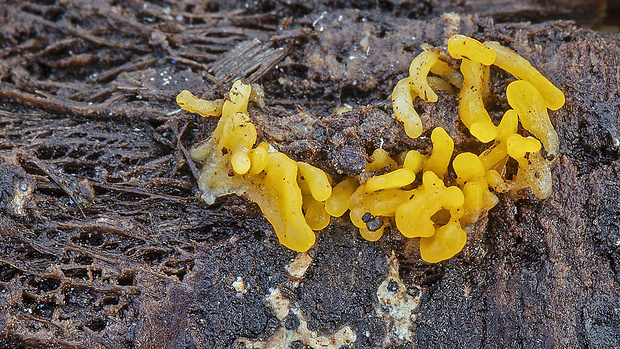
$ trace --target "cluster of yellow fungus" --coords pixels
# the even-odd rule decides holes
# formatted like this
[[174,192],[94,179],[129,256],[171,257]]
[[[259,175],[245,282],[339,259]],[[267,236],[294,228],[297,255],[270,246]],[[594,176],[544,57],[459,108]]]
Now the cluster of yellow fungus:
[[[196,98],[188,91],[180,92],[176,101],[183,109],[205,116],[222,116],[210,140],[190,150],[192,158],[204,164],[199,180],[202,197],[207,203],[213,203],[216,197],[233,193],[245,196],[258,204],[283,245],[297,251],[307,251],[315,242],[314,231],[324,229],[333,217],[341,217],[348,211],[351,220],[366,240],[375,241],[381,237],[386,227],[395,227],[406,237],[420,237],[420,255],[427,262],[437,262],[450,258],[463,249],[467,239],[466,229],[499,202],[493,192],[513,192],[527,187],[542,200],[551,194],[551,165],[558,152],[558,138],[547,113],[547,108],[554,110],[564,105],[564,95],[518,54],[494,42],[481,42],[462,35],[454,35],[448,41],[448,52],[453,58],[461,60],[460,70],[441,60],[438,50],[427,49],[412,61],[408,77],[397,82],[391,97],[395,118],[403,123],[406,134],[412,138],[419,137],[425,129],[412,104],[417,96],[427,102],[437,102],[437,89],[452,93],[459,88],[459,116],[476,140],[491,145],[479,155],[467,152],[454,156],[454,142],[442,127],[437,127],[431,132],[432,152],[426,156],[416,150],[406,151],[393,158],[383,149],[375,150],[363,176],[347,177],[332,187],[332,178],[322,170],[306,163],[296,162],[264,142],[257,144],[257,134],[247,110],[252,94],[252,87],[239,81],[235,82],[226,100],[207,101]],[[488,97],[490,69],[492,64],[510,73],[518,80],[508,84],[506,94],[511,109],[506,111],[499,125],[495,126],[483,102]],[[518,173],[511,179],[505,178],[508,158],[514,159],[518,165]],[[456,185],[446,185],[450,166],[456,176]],[[533,136],[522,136],[527,132]]]
[[[482,213],[494,207],[498,200],[490,189],[499,192],[515,192],[528,187],[540,199],[546,198],[552,193],[551,168],[558,151],[558,137],[549,119],[547,109],[556,110],[565,103],[564,94],[518,54],[496,42],[480,42],[464,35],[454,35],[448,39],[448,53],[455,59],[461,59],[460,70],[440,60],[439,50],[427,49],[412,61],[409,70],[409,76],[398,82],[391,96],[395,118],[402,122],[405,129],[410,137],[418,137],[424,129],[420,119],[413,106],[413,99],[418,96],[427,102],[436,102],[438,98],[431,85],[450,92],[449,88],[439,86],[451,85],[460,89],[458,112],[461,120],[473,136],[481,142],[491,144],[479,155],[468,153],[459,154],[452,160],[452,167],[457,177],[457,184],[452,195],[446,195],[450,202],[443,201],[436,196],[429,200],[410,199],[408,206],[415,200],[423,207],[403,215],[399,215],[405,204],[397,209],[396,226],[405,236],[421,236],[420,247],[422,259],[433,262],[449,258],[460,251],[466,239],[466,233],[461,229],[476,222]],[[493,122],[484,104],[489,92],[490,66],[495,66],[513,75],[517,80],[509,84],[506,91],[507,99],[510,106],[497,127]],[[438,134],[446,134],[440,127],[432,131],[433,151],[422,167],[423,177],[422,188],[426,187],[426,179],[429,172],[442,178],[452,155],[453,144],[447,141],[440,143]],[[417,212],[425,209],[435,213],[439,208],[450,212],[450,217],[437,216],[430,220],[420,218]],[[506,177],[506,164],[510,157],[518,163],[518,173],[509,181]],[[438,180],[434,183],[436,190],[444,184]],[[412,227],[415,235],[408,232],[408,227]],[[429,72],[438,75],[429,77]],[[522,136],[527,132],[533,136]]]
[[[382,149],[375,150],[365,171],[376,174],[368,179],[365,183],[359,185],[359,178],[352,179],[348,178],[336,185],[332,195],[325,203],[337,202],[339,207],[344,207],[343,203],[348,202],[351,220],[365,239],[372,241],[378,240],[382,235],[385,227],[393,223],[403,235],[410,238],[420,237],[420,250],[422,258],[429,262],[438,262],[452,257],[462,249],[467,239],[463,226],[475,222],[483,210],[489,210],[498,200],[488,189],[482,164],[476,155],[471,153],[459,154],[453,162],[453,166],[458,177],[459,186],[446,186],[443,179],[447,175],[454,148],[454,142],[442,127],[438,127],[433,130],[431,137],[433,148],[428,157],[413,149],[400,155],[394,160]],[[336,212],[327,212],[336,216],[345,213],[346,208]],[[415,183],[417,174],[422,174],[420,184]]]
[[[204,164],[198,182],[204,200],[211,205],[218,196],[234,193],[245,196],[258,204],[266,218],[272,225],[281,243],[289,248],[299,251],[306,251],[315,243],[315,236],[312,230],[322,230],[329,222],[329,217],[324,214],[324,202],[331,194],[332,189],[327,176],[322,170],[305,163],[297,163],[284,154],[276,151],[269,144],[262,142],[255,146],[257,135],[255,127],[251,121],[247,110],[252,88],[240,81],[235,81],[226,101],[207,102],[196,98],[186,90],[177,96],[177,102],[183,109],[209,116],[221,116],[213,135],[207,142],[191,149],[190,154],[192,158]],[[308,223],[302,212],[302,204],[305,209]]]

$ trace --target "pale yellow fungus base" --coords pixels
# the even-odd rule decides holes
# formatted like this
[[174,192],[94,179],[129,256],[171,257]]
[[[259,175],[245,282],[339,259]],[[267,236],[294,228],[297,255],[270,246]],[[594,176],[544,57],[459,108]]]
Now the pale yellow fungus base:
[[[233,193],[245,196],[258,204],[266,218],[272,225],[281,243],[294,250],[306,251],[315,243],[315,236],[302,212],[303,194],[308,194],[326,199],[331,193],[331,188],[324,173],[320,170],[316,171],[309,165],[303,166],[309,185],[309,193],[303,193],[298,182],[298,164],[280,152],[269,152],[269,146],[264,142],[253,148],[256,141],[256,131],[247,114],[247,109],[251,91],[251,86],[238,81],[233,84],[229,97],[223,105],[221,118],[211,138],[205,143],[193,148],[190,153],[193,159],[204,164],[198,183],[204,200],[211,205],[217,197]],[[200,108],[201,104],[192,104],[190,99],[183,107],[194,111]],[[318,226],[315,217],[312,217],[314,227]],[[319,178],[314,178],[315,173],[319,173]]]

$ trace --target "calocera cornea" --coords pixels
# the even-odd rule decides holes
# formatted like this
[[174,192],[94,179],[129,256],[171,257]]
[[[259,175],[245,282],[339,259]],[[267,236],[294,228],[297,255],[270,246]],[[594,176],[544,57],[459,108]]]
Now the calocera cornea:
[[[191,149],[191,158],[204,164],[198,182],[206,203],[213,203],[216,197],[233,193],[244,196],[258,204],[283,245],[297,251],[306,251],[316,242],[314,231],[326,228],[332,217],[342,217],[348,210],[351,222],[365,239],[373,241],[380,239],[387,227],[395,228],[408,238],[420,238],[420,252],[423,260],[434,263],[451,258],[462,250],[467,240],[466,230],[497,204],[498,199],[493,192],[515,193],[527,187],[541,200],[551,195],[551,168],[558,153],[559,141],[546,109],[556,110],[564,104],[564,94],[521,56],[495,42],[480,42],[464,35],[454,35],[448,41],[448,54],[460,61],[460,68],[442,61],[437,49],[426,49],[411,62],[408,76],[398,81],[390,98],[395,118],[402,123],[407,136],[417,139],[424,131],[424,126],[412,103],[417,96],[427,103],[437,102],[439,97],[433,88],[452,92],[460,88],[458,110],[461,120],[473,137],[487,146],[480,154],[469,153],[454,154],[454,141],[443,128],[437,127],[431,131],[432,151],[426,156],[416,150],[407,150],[394,159],[383,149],[376,149],[365,169],[368,175],[343,178],[336,184],[325,171],[307,163],[294,161],[265,142],[257,143],[257,133],[247,109],[253,87],[240,81],[235,81],[226,100],[206,101],[195,97],[188,91],[181,92],[176,100],[183,109],[205,116],[221,116],[211,139]],[[506,92],[510,107],[498,125],[494,124],[483,103],[489,90],[489,73],[492,66],[507,71],[518,80],[509,84]],[[508,158],[516,159],[518,171],[514,178],[505,178]],[[448,186],[447,173],[453,170],[457,183]],[[529,132],[532,136],[523,137],[522,132]]]

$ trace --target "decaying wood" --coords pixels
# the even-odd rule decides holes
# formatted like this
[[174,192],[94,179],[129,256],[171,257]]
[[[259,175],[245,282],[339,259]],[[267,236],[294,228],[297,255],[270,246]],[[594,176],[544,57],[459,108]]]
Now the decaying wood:
[[[620,268],[620,146],[620,36],[577,27],[602,23],[604,12],[600,2],[587,0],[520,1],[358,1],[95,1],[83,0],[39,3],[0,2],[0,187],[0,348],[135,348],[166,347],[215,348],[280,346],[300,349],[311,342],[299,329],[302,323],[316,336],[336,342],[339,331],[350,329],[355,336],[352,348],[620,348]],[[416,243],[393,231],[376,243],[364,241],[346,219],[334,219],[329,228],[318,234],[317,244],[306,257],[283,248],[256,205],[236,196],[224,197],[209,207],[197,198],[199,167],[188,155],[192,145],[208,138],[216,123],[179,110],[173,101],[182,88],[209,98],[220,98],[238,77],[264,86],[266,107],[250,109],[260,136],[291,157],[318,165],[337,179],[341,174],[359,174],[372,150],[381,147],[394,154],[407,149],[429,150],[428,130],[441,125],[455,138],[457,152],[480,148],[459,125],[456,97],[441,92],[438,104],[415,102],[425,124],[425,135],[416,141],[407,138],[389,110],[388,95],[424,43],[442,48],[448,36],[458,32],[484,40],[498,40],[524,56],[567,95],[567,106],[550,114],[561,139],[561,157],[553,171],[555,193],[546,201],[500,195],[500,204],[471,230],[467,246],[456,258],[435,265],[420,261]],[[493,78],[493,104],[498,111],[507,105],[502,93],[511,78],[498,72]],[[385,297],[398,300],[404,319],[391,312]],[[346,103],[354,110],[336,116],[331,110]],[[286,309],[274,309],[272,295],[280,294]],[[299,339],[290,343],[275,342],[283,332]],[[292,260],[309,268],[299,275],[291,270]],[[368,39],[365,51],[359,42]]]

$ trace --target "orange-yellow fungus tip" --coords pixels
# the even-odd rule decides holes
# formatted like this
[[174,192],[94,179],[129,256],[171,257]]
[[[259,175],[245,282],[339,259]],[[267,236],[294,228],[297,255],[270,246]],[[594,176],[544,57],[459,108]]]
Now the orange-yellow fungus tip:
[[411,89],[411,82],[409,78],[404,78],[398,82],[391,96],[393,110],[395,117],[398,121],[402,122],[406,133],[411,138],[416,138],[420,136],[423,131],[422,123],[420,118],[413,105],[413,101],[415,97],[415,93]]
[[436,127],[431,134],[431,140],[433,145],[433,149],[430,156],[423,164],[424,171],[432,171],[438,176],[443,177],[447,170],[454,148],[454,142],[453,140],[442,127]]
[[401,168],[386,174],[381,175],[370,178],[365,184],[366,190],[371,191],[376,191],[386,189],[403,187],[407,185],[412,183],[415,179],[415,173],[410,170],[405,168]]
[[374,231],[372,231],[366,228],[360,228],[360,234],[365,240],[370,241],[375,241],[379,240],[382,236],[384,231],[384,226],[382,226],[382,227]]
[[431,68],[439,59],[438,53],[431,51],[424,51],[414,59],[411,64],[409,70],[411,85],[418,96],[427,102],[435,102],[439,99],[437,95],[430,87],[426,78],[429,73]]
[[303,195],[303,206],[305,213],[305,218],[307,223],[312,230],[321,230],[325,228],[329,225],[330,221],[330,215],[326,212],[325,207],[325,203],[318,201],[311,195]]
[[310,193],[315,200],[320,201],[325,201],[330,197],[332,190],[327,174],[320,169],[304,162],[299,162],[297,163],[299,170],[300,179],[307,184]]
[[421,171],[426,157],[416,150],[409,150],[406,154],[403,165],[403,167],[413,172],[413,173],[417,173]]
[[467,239],[467,235],[460,225],[457,221],[452,221],[447,224],[437,229],[435,234],[430,237],[424,237],[420,239],[420,251],[422,259],[431,263],[436,263],[451,258],[462,250],[466,243]]
[[562,107],[565,102],[565,97],[561,90],[556,87],[524,58],[512,50],[496,42],[485,42],[484,46],[493,50],[498,54],[493,64],[508,72],[520,80],[527,81],[536,87],[545,100],[547,107],[552,110],[556,110]]
[[381,148],[377,148],[371,156],[371,162],[367,164],[365,171],[369,172],[374,172],[379,171],[379,172],[387,170],[392,170],[396,168],[397,164],[395,160],[393,160],[385,150]]
[[544,146],[548,153],[556,155],[559,145],[558,136],[549,118],[544,98],[535,87],[527,81],[515,81],[509,84],[506,91],[508,102],[518,115],[523,127],[543,142]]
[[204,117],[216,116],[220,116],[222,112],[222,107],[224,103],[224,99],[220,99],[213,101],[209,101],[200,99],[196,97],[190,92],[184,89],[176,98],[177,103],[181,108],[185,110],[193,113],[197,113]]
[[465,58],[486,65],[490,65],[494,63],[497,55],[495,51],[484,46],[482,43],[475,39],[462,35],[457,34],[450,37],[448,41],[448,51],[452,57],[458,59]]

